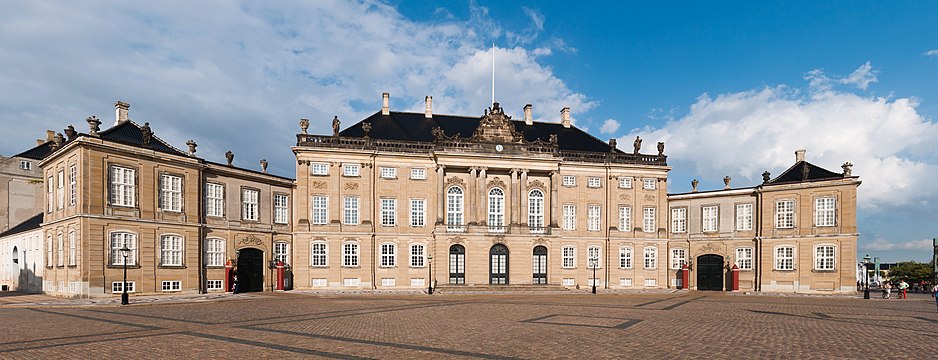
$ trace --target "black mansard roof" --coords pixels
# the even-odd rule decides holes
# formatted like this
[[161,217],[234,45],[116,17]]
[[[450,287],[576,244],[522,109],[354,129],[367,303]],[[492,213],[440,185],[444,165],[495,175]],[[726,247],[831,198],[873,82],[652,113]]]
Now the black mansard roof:
[[2,233],[0,233],[0,237],[4,237],[37,229],[39,229],[41,224],[43,220],[43,213],[39,213],[23,222],[12,227],[6,231]]
[[765,184],[774,184],[793,183],[813,181],[839,179],[845,178],[844,174],[836,173],[820,167],[803,160],[797,162],[792,166],[786,170],[780,175]]

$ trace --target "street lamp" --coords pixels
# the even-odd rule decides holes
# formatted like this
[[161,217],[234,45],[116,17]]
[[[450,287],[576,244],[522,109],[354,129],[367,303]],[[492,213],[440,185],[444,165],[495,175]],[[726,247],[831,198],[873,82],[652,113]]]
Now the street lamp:
[[125,243],[124,246],[119,250],[120,254],[123,258],[123,282],[121,300],[121,305],[129,305],[129,297],[127,291],[127,259],[131,251]]
[[596,294],[596,269],[598,266],[598,257],[594,257],[590,259],[591,266],[593,270],[593,275],[591,280],[592,286],[592,294]]
[[871,259],[869,255],[867,255],[863,258],[864,264],[864,277],[865,281],[864,292],[864,299],[870,299],[869,278],[869,272],[868,267],[870,259]]
[[432,271],[432,259],[433,259],[432,255],[428,255],[427,257],[428,265],[428,295],[432,295],[433,294]]

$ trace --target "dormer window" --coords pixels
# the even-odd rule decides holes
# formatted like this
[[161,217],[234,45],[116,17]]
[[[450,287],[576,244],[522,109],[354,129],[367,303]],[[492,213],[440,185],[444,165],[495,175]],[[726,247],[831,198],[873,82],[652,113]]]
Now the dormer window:
[[31,170],[32,166],[31,162],[26,160],[21,160],[20,163],[20,169],[23,170],[27,170],[27,171]]

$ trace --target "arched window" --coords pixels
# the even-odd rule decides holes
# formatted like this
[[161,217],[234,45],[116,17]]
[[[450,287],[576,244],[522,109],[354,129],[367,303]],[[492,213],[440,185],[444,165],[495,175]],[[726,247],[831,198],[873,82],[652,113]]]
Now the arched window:
[[310,261],[310,265],[316,267],[322,267],[328,265],[328,252],[327,243],[323,241],[317,241],[311,243]]
[[462,231],[463,229],[464,194],[461,188],[454,186],[447,189],[447,221],[448,231]]
[[543,233],[544,229],[544,194],[540,189],[535,189],[529,192],[528,211],[528,226],[532,233]]
[[15,245],[13,248],[12,257],[12,261],[14,264],[18,263],[18,249]]
[[496,244],[490,248],[490,284],[495,285],[508,285],[508,280],[509,250],[504,244]]
[[547,284],[547,259],[548,251],[546,247],[540,245],[533,248],[533,284]]
[[504,191],[499,188],[493,188],[489,191],[488,198],[488,220],[489,230],[492,232],[504,232],[504,217]]
[[450,272],[449,281],[450,284],[465,284],[465,249],[462,245],[454,244],[449,248],[449,274]]

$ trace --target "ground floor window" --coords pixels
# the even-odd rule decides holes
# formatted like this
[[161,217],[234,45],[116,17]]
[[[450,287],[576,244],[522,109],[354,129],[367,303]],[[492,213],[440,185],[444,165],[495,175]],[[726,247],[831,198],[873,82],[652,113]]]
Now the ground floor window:
[[736,248],[736,263],[737,267],[741,270],[752,270],[752,258],[753,248]]
[[166,292],[170,292],[181,291],[181,281],[162,281],[161,286],[162,291]]
[[384,287],[394,287],[396,284],[395,278],[382,278],[381,281],[381,286]]
[[223,286],[223,280],[207,280],[206,287],[207,290],[222,290]]
[[790,246],[781,246],[776,248],[775,255],[775,270],[794,270],[794,247]]
[[[123,291],[123,287],[124,283],[122,282],[112,282],[112,293],[122,293]],[[135,292],[135,282],[131,281],[127,281],[127,292],[130,293]]]
[[630,287],[633,286],[632,279],[630,278],[620,278],[620,286],[626,287]]

